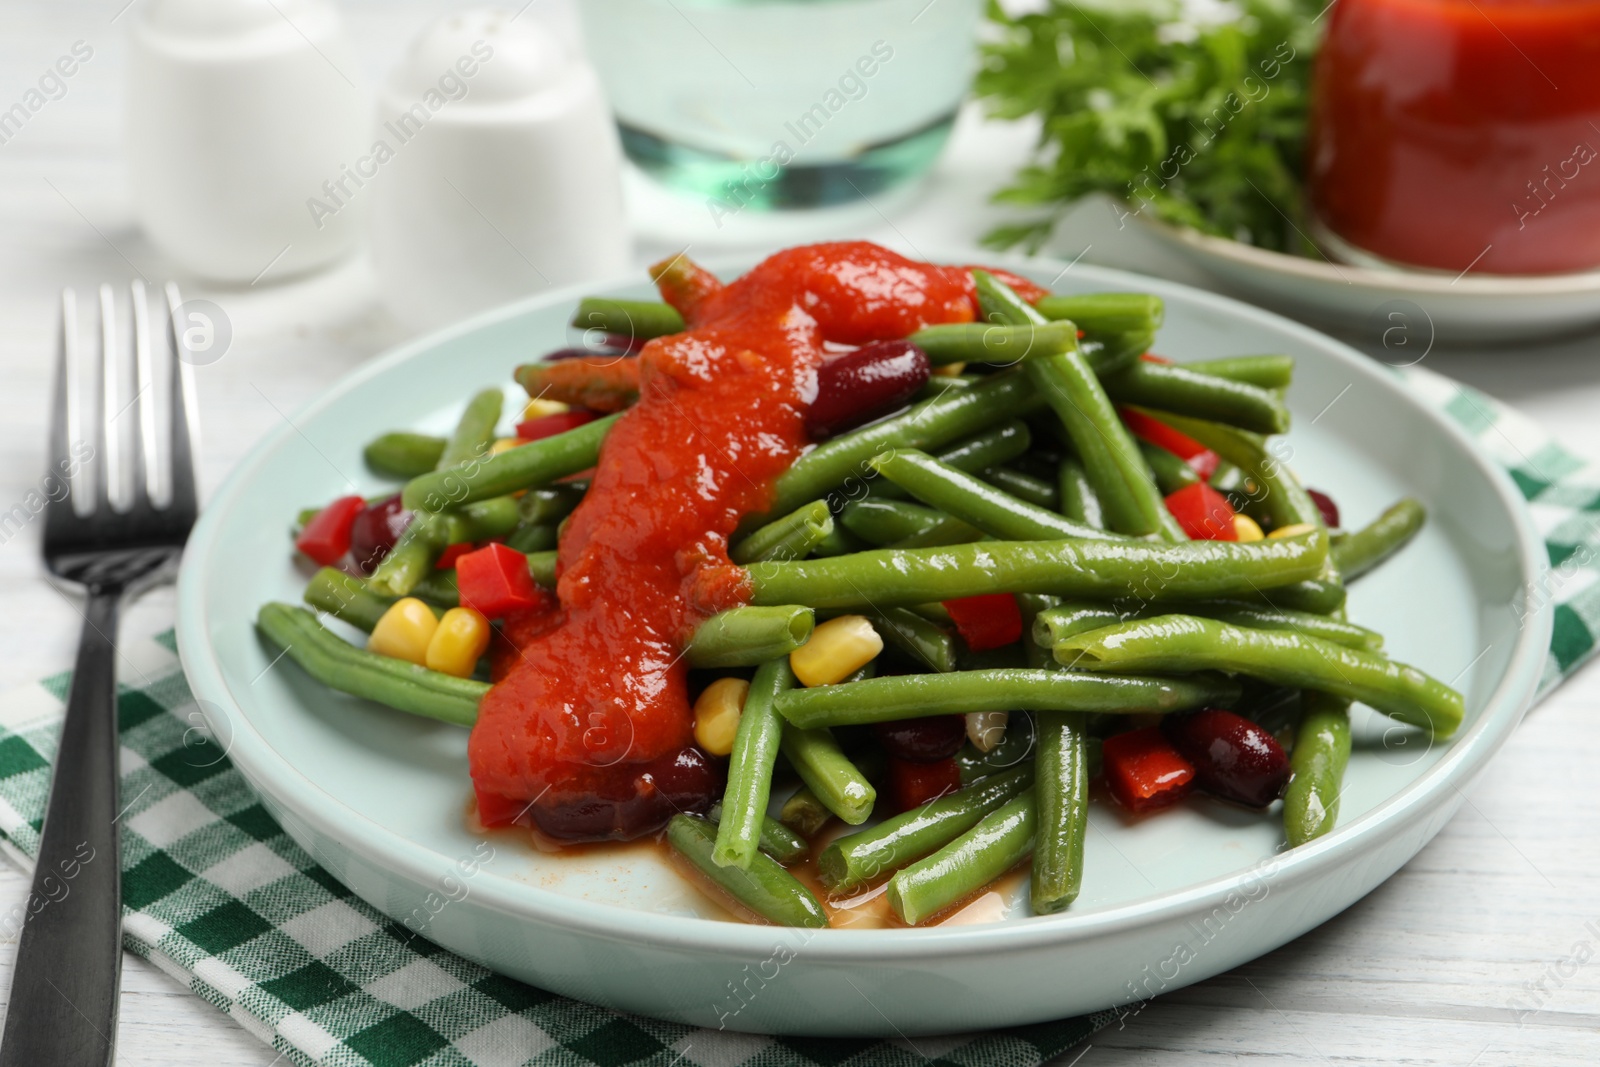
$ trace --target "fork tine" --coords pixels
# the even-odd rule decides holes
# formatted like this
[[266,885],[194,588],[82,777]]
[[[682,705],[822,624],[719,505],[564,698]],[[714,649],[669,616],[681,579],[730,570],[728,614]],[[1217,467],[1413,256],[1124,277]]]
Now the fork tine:
[[[71,447],[82,429],[76,401],[74,363],[77,353],[77,310],[74,290],[65,287],[61,295],[61,320],[57,364],[55,370],[48,448],[47,487],[59,478],[66,491],[59,497],[52,491],[46,492],[50,502],[72,508],[83,497],[73,492],[75,464]],[[81,485],[82,479],[80,472],[76,479]]]
[[190,365],[180,357],[178,309],[182,302],[177,285],[171,281],[164,286],[168,315],[167,347],[170,364],[170,445],[169,510],[176,516],[193,517],[197,509],[196,475],[194,457],[199,438],[197,416]]
[[111,284],[101,284],[99,291],[101,338],[100,353],[101,387],[99,391],[97,419],[103,459],[97,497],[98,506],[108,506],[115,511],[127,511],[130,502],[127,497],[127,457],[118,419],[122,402],[121,360],[115,292]]
[[149,332],[149,312],[146,288],[142,279],[134,279],[130,285],[131,321],[136,391],[131,405],[137,405],[138,431],[136,446],[133,450],[133,497],[136,507],[142,499],[155,507],[164,506],[163,479],[159,477],[160,465],[155,461],[158,454],[156,422],[154,378]]

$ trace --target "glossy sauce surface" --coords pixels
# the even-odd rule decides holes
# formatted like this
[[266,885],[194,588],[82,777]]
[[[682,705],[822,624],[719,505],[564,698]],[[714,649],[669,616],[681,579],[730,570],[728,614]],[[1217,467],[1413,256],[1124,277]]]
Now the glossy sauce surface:
[[1326,38],[1318,57],[1307,168],[1312,206],[1321,221],[1347,242],[1387,260],[1444,270],[1483,273],[1541,273],[1579,271],[1600,266],[1600,0],[1338,0],[1329,14]]
[[678,781],[692,738],[683,646],[705,616],[739,604],[749,595],[727,556],[728,537],[745,514],[763,509],[774,481],[808,444],[802,425],[828,345],[855,345],[902,337],[927,324],[971,321],[975,311],[970,279],[963,268],[921,265],[865,241],[801,247],[780,253],[693,305],[686,332],[650,341],[640,353],[640,401],[615,425],[604,443],[589,492],[572,516],[560,544],[557,599],[506,624],[493,690],[485,697],[468,746],[471,770],[485,824],[502,824],[527,813],[546,835],[566,839],[629,838],[652,832],[684,804],[667,779],[710,796],[718,783]]

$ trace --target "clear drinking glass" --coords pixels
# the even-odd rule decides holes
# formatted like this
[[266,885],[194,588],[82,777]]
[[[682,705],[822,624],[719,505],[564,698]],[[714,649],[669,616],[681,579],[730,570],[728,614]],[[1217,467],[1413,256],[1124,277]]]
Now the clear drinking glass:
[[934,161],[945,141],[974,71],[976,30],[983,0],[579,0],[590,55],[608,92],[627,155],[639,168],[670,188],[704,198],[714,215],[742,210],[822,206],[859,200],[921,174]]

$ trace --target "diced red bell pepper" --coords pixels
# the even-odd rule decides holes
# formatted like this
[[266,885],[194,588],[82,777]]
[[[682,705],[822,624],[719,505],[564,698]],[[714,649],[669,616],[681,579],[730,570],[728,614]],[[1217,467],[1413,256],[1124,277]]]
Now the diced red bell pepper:
[[1022,635],[1022,617],[1015,596],[1008,592],[967,597],[942,602],[963,640],[972,651],[982,651],[1001,647],[1019,641]]
[[1194,540],[1236,541],[1238,537],[1234,521],[1235,511],[1224,496],[1204,482],[1197,482],[1176,491],[1165,498],[1166,507],[1187,535]]
[[1207,449],[1186,458],[1185,462],[1191,467],[1202,480],[1209,481],[1216,471],[1220,463],[1220,457],[1213,451]]
[[1111,736],[1103,743],[1103,774],[1112,797],[1132,812],[1139,813],[1158,809],[1176,802],[1192,790],[1196,769],[1166,738],[1159,727],[1152,726]]
[[435,570],[453,569],[460,557],[474,550],[474,545],[469,542],[448,545],[440,555],[435,564]]
[[1133,435],[1173,453],[1186,461],[1197,454],[1208,451],[1204,445],[1170,426],[1142,412],[1124,407],[1117,409],[1124,424]]
[[888,782],[893,803],[897,812],[909,811],[961,787],[960,768],[954,757],[931,763],[921,763],[902,760],[891,756],[888,760]]
[[512,825],[517,817],[530,807],[529,802],[507,798],[498,794],[487,792],[474,783],[479,821],[486,827],[502,827]]
[[322,509],[308,522],[295,539],[296,548],[322,566],[330,566],[336,563],[349,551],[351,544],[351,532],[357,518],[367,507],[362,496],[352,495],[339,498]]
[[492,543],[459,556],[455,562],[458,587],[461,605],[475,609],[491,620],[502,618],[515,612],[538,606],[544,595],[534,583],[528,570],[527,556],[500,543]]
[[1165,365],[1172,365],[1173,361],[1171,359],[1147,352],[1142,354],[1140,357],[1143,361]]
[[564,412],[555,413],[517,423],[516,436],[524,441],[534,441],[569,431],[592,421],[597,417],[596,413],[581,409],[575,409]]

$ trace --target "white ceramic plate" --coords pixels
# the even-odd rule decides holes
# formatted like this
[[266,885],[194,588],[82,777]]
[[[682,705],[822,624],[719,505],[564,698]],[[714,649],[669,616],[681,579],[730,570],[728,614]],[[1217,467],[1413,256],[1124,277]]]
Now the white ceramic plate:
[[1390,267],[1377,263],[1355,265],[1284,254],[1139,217],[1144,230],[1214,280],[1222,288],[1251,301],[1375,344],[1394,338],[1406,349],[1395,354],[1420,359],[1430,343],[1477,345],[1528,341],[1575,333],[1600,324],[1600,271],[1544,276],[1487,275],[1468,271],[1461,275]]
[[[324,690],[263,646],[251,624],[265,600],[297,601],[306,574],[293,563],[285,532],[298,507],[381,484],[361,467],[361,444],[391,427],[447,430],[467,396],[487,383],[506,382],[513,364],[564,343],[575,290],[505,307],[389,353],[346,379],[256,448],[208,506],[189,544],[180,581],[179,644],[191,683],[233,759],[292,837],[365,900],[460,954],[547,989],[623,1009],[711,1027],[810,1034],[914,1034],[1006,1026],[1100,1010],[1202,979],[1278,947],[1359,899],[1418,851],[1455,812],[1464,785],[1504,741],[1529,703],[1549,641],[1548,617],[1519,622],[1512,604],[1542,570],[1544,553],[1509,480],[1477,454],[1460,431],[1404,393],[1389,374],[1328,338],[1278,317],[1207,293],[1112,271],[1078,267],[1068,278],[1075,290],[1154,290],[1168,302],[1159,351],[1181,360],[1268,350],[1295,354],[1293,462],[1310,484],[1332,492],[1355,524],[1407,492],[1428,502],[1433,520],[1403,558],[1359,582],[1351,591],[1352,618],[1385,631],[1393,654],[1461,687],[1467,696],[1467,725],[1450,743],[1432,746],[1360,708],[1339,828],[1313,845],[1282,853],[1279,821],[1203,799],[1138,822],[1101,807],[1092,814],[1083,895],[1066,915],[1029,917],[1024,884],[988,902],[990,923],[922,929],[792,931],[727,922],[648,847],[571,856],[540,854],[512,835],[492,838],[493,857],[465,880],[458,866],[487,850],[463,825],[469,794],[465,733]],[[1059,269],[1036,260],[996,263],[1045,281]],[[646,297],[638,284],[590,290]]]

